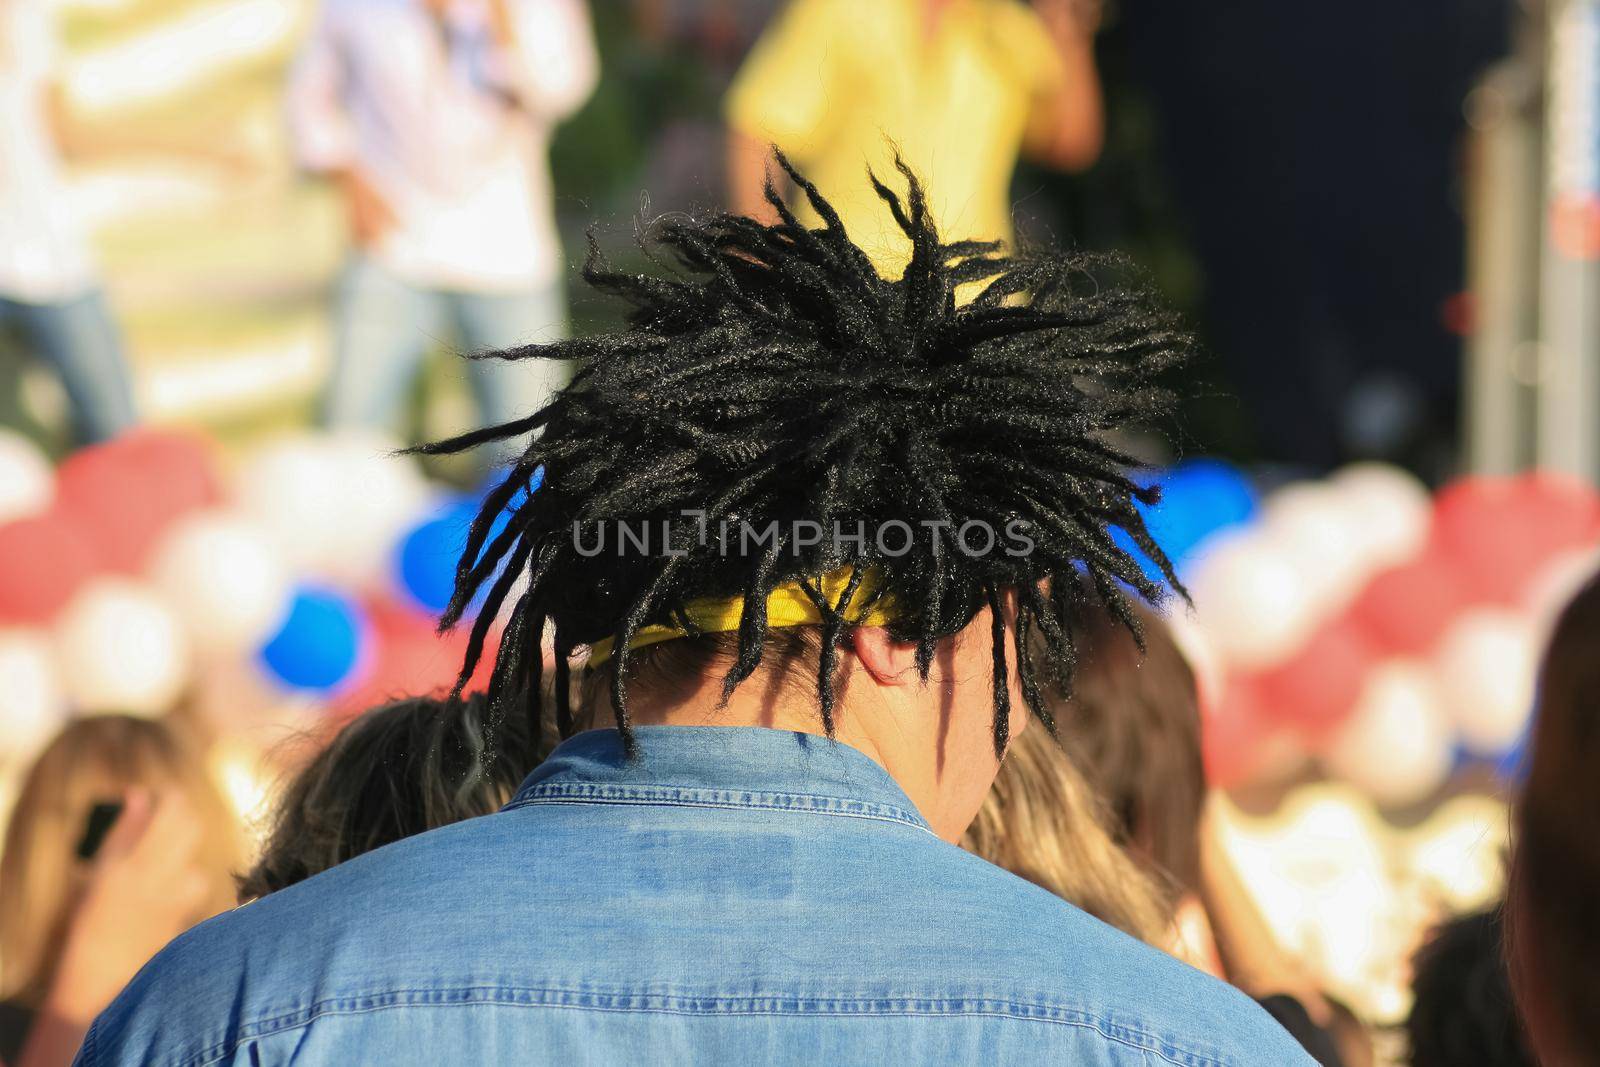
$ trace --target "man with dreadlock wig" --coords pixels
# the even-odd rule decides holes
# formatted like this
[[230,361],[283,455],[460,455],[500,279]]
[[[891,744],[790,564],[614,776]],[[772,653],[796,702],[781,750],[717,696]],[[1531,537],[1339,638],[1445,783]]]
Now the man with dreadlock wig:
[[[395,843],[265,898],[181,937],[136,979],[89,1033],[83,1063],[886,1063],[1307,1064],[1290,1037],[1242,995],[953,845],[982,802],[1010,738],[1043,713],[1042,688],[1071,680],[1073,617],[1087,594],[1127,613],[1126,591],[1160,594],[1112,534],[1119,527],[1172,577],[1134,505],[1152,498],[1131,481],[1106,435],[1164,408],[1155,376],[1185,355],[1189,340],[1119,265],[1084,256],[1002,256],[993,246],[941,244],[915,182],[904,199],[877,187],[913,250],[903,277],[880,278],[816,189],[791,170],[823,226],[803,228],[774,195],[775,225],[729,215],[659,220],[650,230],[659,274],[624,274],[592,257],[587,278],[634,307],[624,330],[502,355],[579,361],[571,386],[528,418],[434,446],[445,451],[540,431],[470,531],[447,624],[481,596],[464,677],[504,616],[488,699],[500,715],[540,716],[548,680],[562,742],[502,812]],[[541,677],[545,634],[554,638],[554,679]],[[982,295],[958,306],[955,287],[982,281]]]

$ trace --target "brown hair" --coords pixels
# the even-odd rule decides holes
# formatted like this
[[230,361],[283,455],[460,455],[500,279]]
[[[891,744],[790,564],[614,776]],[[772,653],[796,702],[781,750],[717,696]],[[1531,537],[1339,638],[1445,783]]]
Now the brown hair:
[[1200,819],[1207,789],[1201,754],[1199,701],[1194,675],[1167,627],[1155,613],[1135,605],[1133,611],[1142,628],[1143,651],[1124,623],[1101,606],[1084,610],[1079,640],[1081,658],[1069,698],[1056,693],[1051,700],[1061,742],[1092,787],[1110,809],[1113,836],[1139,857],[1157,877],[1179,891],[1198,885]]
[[481,693],[458,699],[410,698],[381,706],[355,717],[290,780],[277,804],[269,837],[254,868],[239,880],[239,899],[249,900],[280,890],[364,853],[415,834],[499,810],[543,756],[547,739],[522,716],[510,716],[493,731],[494,757],[487,760],[486,703]]
[[1600,873],[1600,836],[1595,827],[1600,811],[1600,613],[1600,579],[1591,579],[1560,616],[1542,665],[1528,776],[1516,808],[1507,929],[1513,987],[1538,1054],[1547,1062],[1589,1062],[1600,1056]]
[[25,778],[7,828],[0,873],[0,998],[33,1005],[42,997],[54,971],[65,933],[91,867],[76,852],[92,808],[97,803],[116,800],[135,788],[181,791],[206,829],[200,863],[211,876],[215,887],[194,922],[233,906],[231,877],[242,856],[236,817],[211,780],[190,738],[168,723],[121,716],[104,716],[78,720],[66,726],[35,761]]
[[972,852],[1062,897],[1103,921],[1149,943],[1164,948],[1171,942],[1171,918],[1160,886],[1111,838],[1106,810],[1070,758],[1039,724],[1034,724],[1010,745],[1000,773],[961,844]]

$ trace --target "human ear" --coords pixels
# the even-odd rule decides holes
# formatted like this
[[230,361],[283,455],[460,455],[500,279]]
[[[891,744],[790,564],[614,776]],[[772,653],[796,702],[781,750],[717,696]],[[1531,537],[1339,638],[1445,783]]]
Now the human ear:
[[850,633],[851,646],[857,658],[876,684],[883,686],[903,686],[921,680],[916,668],[915,643],[895,641],[884,627],[859,626]]

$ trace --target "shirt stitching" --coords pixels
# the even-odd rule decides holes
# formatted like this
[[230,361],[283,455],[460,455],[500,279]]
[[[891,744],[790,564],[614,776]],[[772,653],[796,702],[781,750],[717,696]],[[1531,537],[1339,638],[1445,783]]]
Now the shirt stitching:
[[762,809],[870,819],[906,824],[931,833],[931,829],[919,815],[894,807],[861,800],[822,795],[660,786],[641,787],[582,783],[551,783],[534,787],[505,806],[507,811],[537,803],[603,803],[731,809]]
[[974,998],[814,998],[777,995],[734,997],[645,994],[606,994],[560,989],[465,987],[453,989],[403,989],[350,997],[329,998],[302,1009],[241,1026],[238,1036],[179,1061],[186,1067],[207,1067],[229,1056],[247,1041],[302,1030],[320,1017],[364,1015],[406,1007],[443,1007],[480,1005],[696,1016],[888,1017],[893,1016],[986,1017],[1071,1026],[1091,1030],[1105,1040],[1150,1053],[1181,1067],[1227,1067],[1226,1061],[1200,1054],[1129,1026],[1108,1023],[1085,1012],[1042,1004]]

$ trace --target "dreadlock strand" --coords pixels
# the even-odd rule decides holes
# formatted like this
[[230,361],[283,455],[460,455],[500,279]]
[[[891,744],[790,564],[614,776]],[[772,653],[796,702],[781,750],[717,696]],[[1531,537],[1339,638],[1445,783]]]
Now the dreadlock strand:
[[1034,626],[1034,617],[1031,597],[1024,596],[1019,599],[1016,628],[1019,684],[1029,711],[1053,738],[1057,735],[1057,726],[1050,704],[1043,697],[1038,683],[1032,638]]
[[[507,559],[505,569],[490,588],[469,632],[469,638],[462,665],[452,689],[452,695],[459,696],[477,669],[488,635],[502,605],[517,581],[524,574],[522,569],[534,549],[532,541],[522,541]],[[502,643],[502,659],[504,647]]]
[[992,585],[985,590],[991,614],[991,632],[993,644],[994,688],[995,708],[993,728],[994,749],[997,758],[1003,758],[1009,744],[1010,734],[1010,703],[1008,659],[1006,651],[1007,628],[1000,595]]

